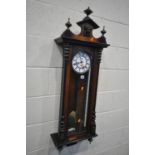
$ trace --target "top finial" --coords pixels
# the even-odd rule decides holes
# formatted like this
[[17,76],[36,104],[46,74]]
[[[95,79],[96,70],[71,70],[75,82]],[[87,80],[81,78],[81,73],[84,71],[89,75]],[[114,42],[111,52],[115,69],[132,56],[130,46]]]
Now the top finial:
[[72,25],[70,22],[70,18],[68,18],[68,22],[65,24],[68,30]]
[[103,28],[101,32],[103,36],[106,32],[105,27],[104,25]]
[[88,7],[85,11],[84,9],[84,11],[88,17],[92,12],[93,14],[93,11]]

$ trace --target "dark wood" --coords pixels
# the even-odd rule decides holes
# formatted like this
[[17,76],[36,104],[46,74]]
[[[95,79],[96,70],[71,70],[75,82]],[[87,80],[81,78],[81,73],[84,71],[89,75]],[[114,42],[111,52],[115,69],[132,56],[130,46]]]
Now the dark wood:
[[[67,29],[65,30],[59,38],[55,39],[56,43],[63,48],[63,65],[62,82],[62,86],[60,111],[59,122],[58,133],[50,134],[57,148],[61,150],[65,145],[68,146],[75,144],[82,140],[88,140],[91,142],[93,138],[97,136],[96,131],[96,121],[95,123],[96,115],[95,109],[96,107],[96,100],[98,80],[99,70],[103,48],[107,48],[110,44],[107,44],[105,36],[104,36],[106,32],[104,26],[99,38],[95,38],[92,34],[93,30],[99,28],[99,27],[89,16],[93,11],[89,8],[84,10],[86,17],[82,21],[76,22],[81,28],[80,34],[75,34],[71,32],[70,28],[72,25],[70,22],[70,18],[66,24]],[[76,55],[78,51],[83,51],[89,55],[91,63],[90,83],[88,83],[89,76],[88,72],[82,74],[86,78],[82,79],[80,78],[81,74],[75,73],[75,72],[72,68],[72,60],[75,54]],[[70,132],[68,131],[69,125],[69,119],[70,115],[73,116],[75,109],[76,115],[75,120],[80,124],[74,124],[75,126],[74,131]],[[86,109],[87,111],[86,127],[84,125],[84,120]],[[86,94],[89,94],[87,99],[88,103],[88,110],[86,108]],[[89,86],[89,89],[85,89]]]

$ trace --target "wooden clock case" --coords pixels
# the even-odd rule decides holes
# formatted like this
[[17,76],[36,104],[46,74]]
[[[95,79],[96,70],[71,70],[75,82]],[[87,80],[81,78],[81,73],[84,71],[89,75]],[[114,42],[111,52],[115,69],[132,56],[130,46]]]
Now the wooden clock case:
[[[62,149],[64,145],[68,146],[76,143],[79,141],[88,139],[91,143],[93,137],[97,136],[96,131],[96,125],[95,121],[96,115],[95,109],[96,103],[97,88],[98,82],[99,69],[101,58],[103,48],[109,47],[104,36],[106,32],[103,27],[100,38],[95,38],[92,33],[93,29],[96,29],[100,27],[88,16],[93,12],[88,6],[88,9],[84,10],[86,17],[82,21],[76,22],[81,28],[80,34],[75,34],[71,32],[70,27],[72,26],[69,20],[66,24],[67,29],[63,33],[59,38],[55,39],[56,43],[62,47],[63,51],[63,62],[62,85],[61,100],[60,107],[59,128],[58,133],[50,134],[53,140],[55,145],[58,149]],[[88,71],[82,75],[85,77],[83,81],[80,77],[81,75],[76,73],[72,68],[72,61],[73,57],[79,50],[86,52],[89,56],[91,60],[91,67],[90,65],[91,71],[89,81],[89,89],[88,86]],[[77,127],[76,132],[68,133],[68,118],[72,107],[76,110],[79,110],[79,114],[82,119],[85,116],[87,116],[86,119],[85,127]],[[87,95],[87,111],[85,105],[86,99]]]

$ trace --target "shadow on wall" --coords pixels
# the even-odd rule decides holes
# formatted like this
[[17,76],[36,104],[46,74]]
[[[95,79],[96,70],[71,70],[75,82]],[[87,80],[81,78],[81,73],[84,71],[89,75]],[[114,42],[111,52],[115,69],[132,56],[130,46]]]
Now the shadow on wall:
[[32,57],[30,54],[31,60],[29,63],[31,65],[36,66],[36,65],[40,67],[46,67],[50,68],[48,67],[55,68],[61,68],[62,66],[62,49],[57,45],[56,45],[55,41],[51,41],[54,39],[52,38],[44,39],[40,38],[42,39],[38,39],[38,41],[36,41],[35,46],[39,46],[38,44],[42,44],[40,45],[39,49],[32,49],[38,52],[35,52],[35,56],[32,55]]
[[[78,152],[84,152],[88,150],[88,148],[89,142],[87,141],[83,141],[76,144],[72,146],[66,147],[65,147],[59,152],[55,146],[52,139],[51,138],[49,134],[50,139],[49,137],[49,146],[50,146],[48,151],[48,155],[73,155],[77,153]],[[51,58],[50,66],[52,66],[52,64],[57,64],[57,60],[58,61],[60,60],[60,56],[59,58],[57,57],[58,55],[56,52],[59,52],[59,56],[61,55],[61,63],[63,60],[63,51],[61,47],[59,46],[54,42],[52,49],[52,53]],[[58,79],[58,75],[55,75],[55,79]],[[62,62],[60,67],[61,69],[62,67]],[[61,76],[60,79],[62,78]],[[61,80],[60,83],[61,85]],[[56,87],[58,86],[57,84]],[[58,114],[59,116],[59,111]],[[61,71],[62,72],[62,68]],[[60,74],[62,75],[62,73]],[[58,89],[57,87],[56,89]],[[57,126],[58,128],[58,125]]]
[[88,141],[83,141],[79,142],[76,144],[68,147],[64,147],[62,151],[59,152],[55,146],[52,140],[51,138],[49,143],[51,147],[50,147],[48,151],[48,155],[73,155],[77,153],[78,152],[84,152],[88,150],[88,145],[90,145]]
[[[51,68],[55,68],[55,69],[60,71],[58,74],[57,70],[55,76],[54,74],[54,79],[56,79],[56,81],[54,81],[56,84],[56,88],[55,88],[60,95],[61,91],[61,80],[62,76],[63,56],[63,52],[62,48],[55,43],[55,41],[54,41],[50,43],[50,45],[43,46],[40,50],[42,51],[41,53],[47,52],[52,50],[50,58],[49,66],[51,66]],[[65,147],[60,151],[56,148],[54,144],[52,138],[51,140],[50,133],[48,138],[49,140],[48,144],[49,148],[48,151],[48,155],[74,155],[78,153],[76,152],[84,152],[88,151],[89,145],[90,145],[88,141],[87,140],[85,141],[78,142],[77,144],[67,147]],[[58,128],[58,123],[55,130],[54,128],[54,132],[57,132]],[[59,115],[59,111],[56,111],[57,115]],[[58,104],[60,104],[60,99]],[[52,130],[51,132],[53,132]],[[52,78],[51,79],[52,81]]]
[[[51,59],[49,60],[51,60],[50,65],[51,66],[53,66],[54,64],[58,65],[54,67],[62,67],[63,63],[62,64],[63,60],[63,52],[62,48],[55,43],[55,41],[54,41],[50,44],[53,44],[52,51]],[[61,55],[61,59],[60,57]]]

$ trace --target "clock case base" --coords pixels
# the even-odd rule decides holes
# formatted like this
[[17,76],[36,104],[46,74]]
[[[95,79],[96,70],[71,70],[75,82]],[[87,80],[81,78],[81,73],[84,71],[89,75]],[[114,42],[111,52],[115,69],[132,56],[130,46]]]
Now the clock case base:
[[91,143],[93,140],[93,138],[97,137],[97,134],[93,135],[88,134],[86,135],[80,136],[80,139],[79,137],[75,138],[72,140],[66,139],[68,140],[60,140],[59,134],[57,133],[53,133],[55,134],[51,134],[51,138],[52,138],[54,143],[58,150],[64,149],[63,148],[63,146],[70,146],[75,144],[83,140],[87,140]]

